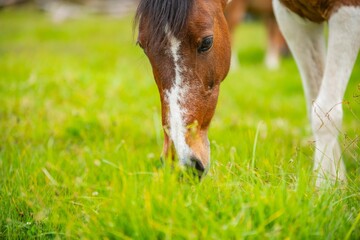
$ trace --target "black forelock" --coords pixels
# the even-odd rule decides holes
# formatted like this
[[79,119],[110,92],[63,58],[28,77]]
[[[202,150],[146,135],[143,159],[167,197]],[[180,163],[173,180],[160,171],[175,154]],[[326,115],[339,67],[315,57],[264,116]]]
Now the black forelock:
[[150,34],[146,44],[162,44],[165,37],[165,28],[167,28],[173,35],[177,37],[180,33],[183,28],[186,24],[194,0],[141,0],[138,6],[136,13],[135,20],[135,24],[138,24],[140,20],[144,17],[147,21],[145,25],[148,29],[147,30]]

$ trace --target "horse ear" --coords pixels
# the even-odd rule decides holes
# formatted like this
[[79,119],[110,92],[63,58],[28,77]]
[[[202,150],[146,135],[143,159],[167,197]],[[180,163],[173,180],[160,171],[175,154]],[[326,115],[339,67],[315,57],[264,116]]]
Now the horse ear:
[[227,5],[228,4],[233,0],[221,0],[221,2],[223,9],[225,9]]

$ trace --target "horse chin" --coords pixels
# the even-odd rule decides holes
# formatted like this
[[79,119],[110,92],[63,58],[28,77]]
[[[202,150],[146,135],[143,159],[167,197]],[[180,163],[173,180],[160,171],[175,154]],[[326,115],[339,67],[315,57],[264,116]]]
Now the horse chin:
[[206,154],[195,154],[195,149],[192,149],[190,154],[184,157],[185,156],[178,156],[179,158],[179,163],[182,167],[183,169],[185,168],[187,172],[192,172],[193,175],[198,177],[200,179],[206,176],[207,173],[210,167],[209,151],[208,147],[201,152],[206,152]]
[[180,160],[180,168],[183,174],[184,172],[188,177],[193,177],[199,180],[199,181],[203,179],[207,174],[209,169],[208,164],[206,168],[202,165],[199,164],[199,162],[195,162],[193,159],[192,161],[190,157],[186,164],[182,164]]
[[168,162],[171,162],[172,166],[179,169],[183,172],[189,173],[190,176],[195,176],[201,179],[206,175],[209,169],[210,165],[210,158],[209,160],[210,152],[210,148],[208,144],[201,149],[201,151],[197,151],[197,149],[193,149],[187,146],[187,149],[176,149],[172,140],[170,140],[167,135],[165,138],[163,150],[161,160],[164,165]]

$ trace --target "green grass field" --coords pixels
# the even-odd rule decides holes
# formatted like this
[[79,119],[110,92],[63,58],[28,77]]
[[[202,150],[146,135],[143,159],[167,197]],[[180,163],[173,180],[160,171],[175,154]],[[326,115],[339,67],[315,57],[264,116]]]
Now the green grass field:
[[269,71],[263,66],[265,29],[258,23],[244,25],[237,31],[235,44],[241,64],[239,69],[231,72],[222,84],[218,107],[209,132],[212,164],[208,175],[199,184],[188,179],[183,180],[168,165],[160,169],[159,156],[162,146],[162,130],[160,120],[160,101],[149,63],[140,49],[135,46],[132,30],[132,18],[118,19],[101,16],[89,16],[59,24],[52,23],[47,15],[28,9],[0,10],[0,238],[19,239],[212,239],[360,239],[360,61],[357,62],[346,94],[344,127],[340,137],[348,173],[348,185],[331,187],[319,190],[315,188],[312,173],[313,142],[307,118],[300,78],[292,58],[284,59],[279,70]]

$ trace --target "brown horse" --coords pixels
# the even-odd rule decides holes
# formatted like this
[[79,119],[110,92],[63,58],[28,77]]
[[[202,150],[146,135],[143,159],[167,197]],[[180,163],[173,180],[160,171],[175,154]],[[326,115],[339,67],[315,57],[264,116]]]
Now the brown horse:
[[[227,74],[230,66],[230,39],[228,27],[224,14],[228,0],[141,0],[137,12],[137,19],[139,23],[139,31],[138,42],[148,57],[152,66],[154,75],[160,94],[162,109],[162,121],[165,135],[163,157],[171,156],[171,149],[175,146],[181,166],[195,167],[201,175],[208,167],[210,162],[209,155],[210,150],[207,132],[216,107],[220,84]],[[342,120],[342,98],[360,47],[360,0],[274,0],[273,5],[280,27],[299,67],[305,91],[312,126],[316,142],[315,160],[314,169],[318,172],[317,184],[320,185],[325,179],[336,180],[345,180],[345,168],[341,158],[341,152],[337,139]],[[325,21],[329,22],[329,33],[328,50],[326,51],[323,30]]]
[[142,47],[150,62],[153,69],[153,74],[159,90],[162,108],[162,121],[165,137],[162,156],[166,158],[172,155],[174,146],[179,158],[180,166],[188,166],[195,167],[200,175],[209,167],[210,159],[210,148],[207,134],[209,125],[214,113],[218,97],[220,84],[227,74],[230,66],[230,38],[227,23],[223,12],[228,0],[214,0],[210,1],[194,0],[141,0],[137,10],[137,18],[139,26],[138,44]]
[[[260,17],[264,22],[266,27],[267,35],[267,49],[265,59],[265,64],[268,69],[276,69],[279,67],[280,57],[282,53],[286,53],[288,49],[284,39],[281,33],[275,18],[272,5],[272,0],[233,0],[228,3],[226,9],[225,14],[229,27],[231,33],[243,18],[244,19],[245,15],[247,12]],[[237,64],[236,58],[232,64]]]

